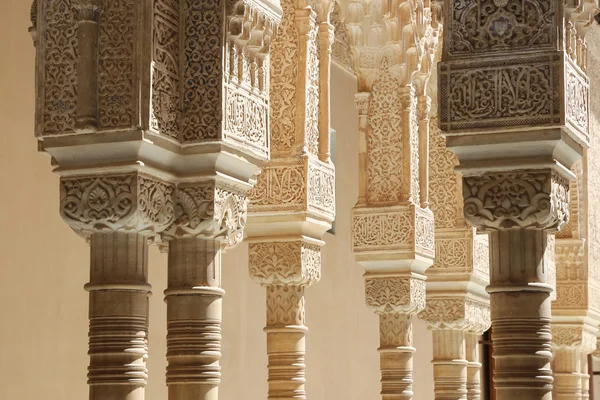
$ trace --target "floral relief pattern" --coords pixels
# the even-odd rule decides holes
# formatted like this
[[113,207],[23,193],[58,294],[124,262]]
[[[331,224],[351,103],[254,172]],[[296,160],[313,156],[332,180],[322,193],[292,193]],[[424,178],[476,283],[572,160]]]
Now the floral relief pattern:
[[404,346],[411,347],[413,342],[412,317],[410,314],[390,313],[392,314],[380,314],[379,317],[380,343],[380,347],[383,348],[389,347],[395,349],[400,346]]
[[99,52],[98,69],[98,79],[99,83],[98,100],[99,122],[100,126],[106,128],[129,128],[135,125],[134,118],[134,99],[136,95],[134,91],[134,28],[136,21],[136,2],[129,0],[103,0],[103,11],[100,15],[98,45]]
[[524,50],[530,47],[551,49],[556,39],[557,7],[555,1],[523,0],[454,0],[451,9],[451,32],[450,49],[451,54],[472,54],[478,52],[488,52]]
[[403,148],[401,82],[389,69],[387,59],[383,58],[380,72],[373,85],[369,113],[369,129],[367,139],[368,168],[367,173],[367,194],[369,203],[390,203],[402,201],[401,197],[403,185]]
[[41,135],[51,135],[66,132],[71,132],[74,128],[77,103],[77,76],[78,42],[76,25],[75,21],[76,13],[72,0],[51,0],[42,2],[43,11],[46,19],[43,34],[39,35],[42,41],[42,47],[45,51],[44,56],[45,65],[44,69],[43,106],[42,114],[43,124]]
[[273,150],[279,152],[290,151],[295,144],[296,126],[296,86],[298,74],[297,47],[298,36],[295,24],[295,9],[293,0],[282,0],[281,5],[283,13],[283,17],[278,29],[278,33],[271,47],[271,89],[270,93],[271,107],[271,144]]
[[331,218],[333,218],[335,214],[335,172],[333,169],[317,160],[312,160],[309,162],[308,183],[308,206],[317,210],[327,215]]
[[262,243],[249,243],[249,273],[252,279],[264,286],[285,285],[292,285],[309,286],[315,284],[320,280],[321,272],[321,252],[318,246],[300,242],[266,242]]
[[587,77],[581,74],[568,62],[565,69],[566,71],[566,117],[568,122],[576,129],[580,136],[582,141],[589,144],[589,83]]
[[87,177],[65,178],[61,179],[61,198],[60,207],[61,215],[71,226],[75,230],[85,235],[97,230],[107,229],[114,231],[121,229],[129,229],[161,231],[171,223],[174,217],[174,206],[173,202],[174,190],[173,186],[155,179],[138,175],[126,174],[128,175],[104,175]]
[[307,52],[308,61],[307,74],[308,72],[306,111],[306,126],[305,131],[307,148],[309,152],[314,155],[318,155],[319,147],[319,74],[320,76],[318,25],[313,21],[311,21],[309,29],[308,48]]
[[489,327],[491,323],[489,305],[484,303],[477,302],[460,297],[460,298],[429,298],[425,310],[419,314],[420,318],[426,321],[429,327],[435,329],[452,329],[469,331],[480,334],[486,331]]
[[367,306],[379,314],[394,313],[419,313],[425,306],[425,280],[406,277],[389,277],[383,278],[367,277],[365,281],[365,294]]
[[433,257],[435,253],[434,223],[433,216],[417,210],[415,217],[415,244],[417,249]]
[[463,178],[464,204],[465,217],[478,228],[495,229],[509,228],[517,226],[523,228],[528,227],[551,228],[561,229],[568,219],[569,184],[567,180],[553,171],[547,170],[537,171],[517,171],[493,173],[486,173],[479,176],[469,176]]

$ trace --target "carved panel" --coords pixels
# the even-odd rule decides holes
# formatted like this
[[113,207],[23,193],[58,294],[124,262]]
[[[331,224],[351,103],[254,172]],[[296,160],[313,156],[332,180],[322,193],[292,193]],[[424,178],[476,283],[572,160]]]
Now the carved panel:
[[574,66],[570,58],[565,66],[566,80],[566,91],[565,95],[566,111],[566,122],[583,140],[587,144],[589,144],[589,82],[587,76]]
[[434,213],[436,229],[447,228],[456,228],[459,220],[463,220],[462,209],[462,201],[460,181],[459,175],[455,172],[454,168],[459,164],[458,159],[451,151],[446,148],[445,141],[438,126],[437,118],[432,118],[430,122],[430,172],[429,177],[430,207]]
[[557,284],[557,298],[552,304],[552,308],[556,310],[583,309],[587,309],[588,305],[588,294],[586,282],[580,281],[576,282],[570,282]]
[[134,64],[135,26],[140,17],[137,2],[129,0],[103,0],[102,13],[100,14],[98,44],[99,57],[98,64],[98,99],[99,125],[104,128],[130,128],[139,124],[135,119],[135,108],[137,101],[134,80],[138,78],[134,71]]
[[78,46],[76,12],[72,0],[51,0],[42,2],[42,13],[45,19],[40,36],[40,48],[43,53],[43,77],[42,131],[37,135],[49,135],[72,132],[75,125],[75,116],[77,104],[77,72]]
[[341,7],[337,1],[335,1],[330,18],[331,23],[334,28],[334,42],[332,46],[332,57],[335,62],[348,69],[352,69],[352,57],[350,45],[350,34],[346,25],[346,21],[343,19]]
[[263,286],[284,285],[294,285],[309,286],[318,282],[321,276],[321,252],[319,246],[297,241],[295,242],[275,242],[249,243],[249,272],[252,279]]
[[493,53],[511,51],[524,51],[528,49],[551,49],[556,47],[558,17],[562,18],[558,13],[559,8],[556,0],[547,1],[535,0],[455,0],[447,8],[450,15],[450,21],[448,38],[450,39],[448,47],[451,55],[462,55],[466,56],[476,53]]
[[311,19],[309,28],[307,56],[308,58],[306,100],[306,128],[305,126],[306,145],[309,152],[318,156],[319,142],[319,50],[318,29],[315,21]]
[[416,250],[433,258],[435,254],[434,219],[432,214],[417,208],[415,216],[415,242]]
[[298,50],[297,45],[298,35],[295,23],[295,2],[291,0],[282,0],[281,4],[283,15],[277,36],[273,42],[271,49],[271,90],[270,94],[271,106],[271,143],[273,151],[290,151],[295,144],[296,126],[296,100],[297,92],[296,88],[298,76]]
[[407,209],[390,210],[382,209],[365,210],[355,209],[354,212],[352,226],[352,244],[354,252],[397,250],[412,250],[413,246],[414,230],[414,225],[411,216]]
[[[258,177],[256,185],[250,193],[251,202],[250,209],[253,212],[270,211],[301,211],[306,209],[307,195],[307,181],[306,174],[307,172],[305,160],[301,159],[289,159],[287,160],[274,160],[265,165],[262,172]],[[328,201],[324,199],[320,201]]]
[[466,238],[447,238],[443,239],[439,238],[435,241],[436,247],[436,258],[434,263],[428,273],[436,273],[438,269],[440,273],[449,273],[454,271],[459,272],[470,272],[470,267],[472,256],[472,243],[470,239]]
[[309,209],[315,209],[317,212],[325,214],[333,219],[335,212],[335,172],[333,168],[315,159],[311,159],[309,163],[308,176],[308,203]]
[[380,348],[385,348],[387,347],[395,349],[400,346],[412,346],[413,331],[412,330],[412,316],[409,314],[404,314],[394,313],[392,314],[380,314],[379,317],[380,341]]
[[569,185],[568,180],[551,170],[543,170],[533,171],[515,170],[517,171],[485,173],[479,176],[467,176],[463,178],[464,206],[464,212],[467,219],[474,225],[480,228],[491,229],[497,229],[508,228],[516,226],[521,227],[555,228],[560,230],[567,221],[569,213]]
[[404,180],[402,117],[401,83],[397,76],[389,71],[387,59],[383,58],[381,70],[374,82],[372,88],[372,96],[369,107],[369,124],[370,128],[367,135],[367,150],[368,158],[367,181],[367,194],[369,203],[392,203],[402,201],[401,197]]
[[497,128],[506,128],[514,126],[560,125],[563,120],[563,111],[561,105],[561,98],[563,90],[561,74],[564,60],[559,55],[528,56],[490,61],[447,62],[440,65],[439,76],[440,103],[439,116],[441,129],[448,131],[458,131]]

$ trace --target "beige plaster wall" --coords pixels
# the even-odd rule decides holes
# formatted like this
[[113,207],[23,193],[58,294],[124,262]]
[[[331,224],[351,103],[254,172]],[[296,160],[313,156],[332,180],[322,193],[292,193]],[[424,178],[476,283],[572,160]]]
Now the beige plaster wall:
[[[88,246],[61,221],[58,212],[58,178],[51,171],[49,158],[36,152],[36,142],[33,136],[34,92],[34,49],[28,33],[30,0],[2,0],[0,19],[0,179],[3,184],[0,211],[0,399],[39,399],[66,400],[86,398],[87,336],[87,293],[82,289],[88,278]],[[307,291],[307,323],[309,327],[307,366],[308,397],[313,400],[357,400],[379,398],[379,371],[377,318],[364,305],[362,269],[354,263],[350,248],[350,210],[357,197],[357,120],[353,98],[355,83],[354,78],[335,68],[332,82],[332,110],[333,126],[337,131],[337,172],[338,214],[336,235],[326,235],[322,282]],[[224,304],[224,342],[222,399],[266,399],[266,348],[264,335],[265,295],[263,289],[249,281],[247,270],[247,245],[242,245],[224,256],[224,287],[227,292]],[[164,383],[165,325],[166,308],[161,296],[166,284],[166,257],[152,247],[150,254],[150,279],[154,289],[151,305],[148,400],[166,400],[166,388]],[[415,364],[415,400],[432,400],[431,335],[420,320],[415,326],[415,342],[418,352]]]

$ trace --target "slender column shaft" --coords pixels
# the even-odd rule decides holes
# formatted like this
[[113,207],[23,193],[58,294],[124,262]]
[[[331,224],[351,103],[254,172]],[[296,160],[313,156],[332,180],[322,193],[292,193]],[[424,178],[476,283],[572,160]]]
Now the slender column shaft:
[[329,107],[330,97],[331,50],[333,35],[333,26],[327,22],[322,22],[319,26],[320,56],[319,60],[319,77],[320,81],[319,90],[319,129],[320,133],[319,140],[319,160],[329,163],[331,154],[329,130],[330,132],[330,111]]
[[428,208],[429,204],[429,128],[430,124],[429,113],[431,99],[427,96],[420,96],[418,101],[419,117],[419,169],[420,195],[421,208]]
[[546,283],[547,277],[544,262],[544,255],[546,247],[546,233],[539,229],[520,229],[514,228],[490,232],[491,270],[491,284],[488,288],[490,294],[494,349],[494,356],[496,364],[494,378],[497,400],[551,400],[552,396],[551,345],[551,332],[550,328],[551,312],[550,286]]
[[580,351],[575,347],[563,347],[554,349],[553,371],[554,373],[554,389],[553,396],[554,400],[581,400],[582,396],[582,376],[580,373],[580,366],[581,362]]
[[581,399],[584,400],[590,400],[590,380],[588,360],[588,354],[583,353],[585,354],[581,354],[581,394],[582,392]]
[[413,355],[415,351],[412,341],[412,316],[409,314],[379,314],[380,328],[380,347],[378,350],[380,354],[381,384],[382,389],[381,394],[383,400],[408,400],[412,399],[413,393]]
[[465,335],[464,331],[446,329],[448,330],[433,330],[433,349],[434,391],[436,400],[467,400],[467,363],[465,351]]
[[85,286],[89,294],[89,350],[90,362],[88,370],[88,383],[90,387],[89,400],[143,400],[147,378],[146,364],[148,345],[147,337],[148,327],[148,298],[150,294],[150,287],[147,282],[147,242],[145,237],[136,233],[110,232],[112,233],[94,233],[91,237],[91,267],[90,282]]
[[221,357],[221,341],[222,297],[224,292],[221,288],[221,250],[218,242],[193,238],[171,240],[169,246],[168,269],[168,287],[164,294],[167,305],[167,380],[169,400],[218,400],[218,388],[221,375],[219,361]]
[[481,400],[481,369],[482,365],[480,361],[480,355],[478,339],[478,334],[467,332],[465,336],[466,358],[468,362],[467,371],[467,400]]
[[304,323],[304,286],[292,286],[276,285],[267,288],[267,325],[265,329],[267,336],[268,374],[268,398],[280,400],[287,399],[306,399],[305,386],[305,337],[307,329]]

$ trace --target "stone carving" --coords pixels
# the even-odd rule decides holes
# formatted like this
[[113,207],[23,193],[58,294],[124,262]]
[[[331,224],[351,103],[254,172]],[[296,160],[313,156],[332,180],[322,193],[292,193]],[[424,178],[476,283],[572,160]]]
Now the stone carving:
[[99,56],[98,65],[98,99],[99,125],[104,128],[130,128],[138,124],[134,120],[134,95],[134,33],[136,21],[140,15],[135,2],[119,0],[104,0],[103,11],[100,15],[98,45]]
[[473,273],[478,276],[486,278],[486,280],[489,280],[490,259],[489,250],[489,241],[487,235],[483,234],[476,234],[474,241],[473,266]]
[[323,213],[333,219],[335,212],[335,172],[331,166],[314,159],[309,162],[308,173],[308,180],[307,184],[308,190],[308,206],[315,209],[319,212]]
[[272,328],[292,325],[299,326],[304,326],[305,318],[305,308],[304,287],[291,285],[277,285],[267,287],[267,327]]
[[512,0],[484,0],[480,1],[470,0],[456,0],[448,8],[450,25],[448,37],[450,41],[449,50],[452,55],[469,55],[475,53],[490,53],[519,50],[523,51],[533,47],[537,49],[552,49],[556,41],[556,27],[558,23],[557,6],[555,1],[528,0],[524,1]]
[[134,229],[140,232],[154,233],[162,230],[171,223],[174,217],[174,187],[170,184],[151,177],[135,174],[124,174],[72,177],[61,178],[61,194],[60,211],[63,218],[78,233],[86,236],[95,231],[102,230],[112,231]]
[[43,89],[42,122],[41,131],[37,132],[38,136],[72,133],[75,125],[75,116],[77,104],[77,78],[76,69],[78,54],[78,44],[76,24],[76,11],[72,0],[54,0],[42,2],[42,13],[46,21],[39,36],[42,44],[38,47],[43,52],[44,66],[42,91]]
[[555,251],[557,270],[557,279],[560,281],[571,281],[583,279],[587,279],[584,260],[585,252],[584,242],[578,240],[558,239],[556,243],[556,251]]
[[321,274],[321,254],[319,246],[297,241],[292,242],[273,242],[249,243],[249,272],[252,279],[258,283],[265,286],[286,285],[309,286],[319,282]]
[[580,136],[584,138],[586,144],[589,144],[589,84],[587,76],[577,71],[571,62],[567,62],[565,67],[566,77],[566,90],[565,94],[566,112],[566,120],[574,130],[578,131]]
[[371,128],[367,137],[368,166],[367,173],[367,190],[369,203],[392,203],[401,201],[404,179],[402,115],[401,81],[389,70],[387,58],[384,58],[381,63],[381,70],[373,84],[369,112],[369,124]]
[[296,99],[297,93],[296,88],[298,73],[298,48],[296,44],[298,40],[298,35],[295,23],[295,2],[291,0],[280,1],[283,14],[282,20],[279,26],[277,38],[273,41],[271,49],[271,90],[270,94],[271,106],[271,142],[272,150],[278,152],[290,151],[296,142]]
[[380,348],[384,348],[389,347],[395,349],[399,346],[405,346],[412,347],[412,338],[413,334],[412,330],[411,315],[407,314],[402,314],[395,313],[391,314],[379,314],[380,340]]
[[558,285],[556,290],[557,292],[556,299],[552,304],[553,310],[565,309],[565,310],[577,308],[588,308],[588,296],[587,283],[581,281],[579,282],[571,282]]
[[425,213],[418,209],[415,215],[415,244],[417,249],[424,253],[428,254],[433,258],[435,254],[434,221],[433,216]]
[[563,348],[568,347],[581,347],[585,353],[590,353],[596,349],[596,333],[584,327],[585,326],[553,325],[551,326],[553,342],[552,340],[553,347]]
[[410,214],[403,210],[382,210],[376,209],[363,211],[355,208],[352,225],[352,243],[354,252],[411,249],[414,235],[414,225]]
[[483,229],[502,229],[511,227],[556,229],[560,230],[568,220],[569,184],[567,179],[550,170],[535,170],[531,171],[517,170],[518,171],[485,173],[479,176],[467,176],[463,177],[464,207],[465,217],[474,225]]
[[486,331],[489,327],[491,323],[489,305],[484,303],[473,301],[463,297],[457,298],[434,298],[427,299],[427,306],[418,316],[426,321],[431,329],[451,329],[468,331],[476,333],[481,333]]
[[371,308],[380,314],[393,313],[399,313],[410,314],[420,312],[425,306],[425,281],[421,279],[405,277],[367,277],[365,281],[365,293],[367,306]]
[[212,181],[190,184],[179,184],[176,191],[175,217],[173,222],[164,233],[165,238],[169,239],[174,238],[193,237],[225,241],[226,246],[231,247],[240,243],[243,239],[243,230],[246,224],[248,201],[246,195],[241,192],[234,190]]
[[433,272],[438,269],[443,269],[444,273],[453,271],[458,272],[469,272],[470,257],[470,253],[472,249],[471,244],[469,239],[455,238],[451,238],[445,239],[439,238],[435,241],[436,247],[436,260],[431,268]]
[[462,197],[460,193],[460,177],[453,169],[459,164],[457,158],[451,151],[446,148],[445,141],[438,126],[437,118],[430,119],[430,168],[429,179],[430,207],[434,213],[436,229],[448,228],[455,229],[459,221],[463,219],[462,210]]
[[[292,211],[305,209],[307,188],[306,185],[307,181],[305,163],[303,159],[290,159],[286,160],[273,160],[264,167],[262,172],[258,177],[256,185],[250,193],[251,203],[251,211],[256,212],[264,210]],[[323,198],[322,201],[328,201]]]
[[563,60],[559,56],[554,57],[546,55],[530,55],[518,59],[512,58],[490,62],[484,61],[447,62],[440,66],[439,85],[441,98],[439,114],[441,128],[446,131],[462,130],[497,127],[503,128],[524,125],[551,125],[560,124],[562,118],[560,77]]
[[350,34],[346,25],[346,22],[343,17],[341,7],[339,3],[335,0],[331,16],[331,23],[334,27],[334,42],[332,48],[332,54],[333,60],[342,66],[350,70],[352,69],[352,58],[351,49],[349,44]]
[[[308,41],[307,58],[308,57],[306,98],[305,141],[308,152],[314,155],[318,155],[319,149],[319,49],[318,30],[315,21],[311,18],[309,25]],[[316,16],[312,13],[312,17]]]
[[[225,7],[222,2],[157,0],[154,7],[154,53],[152,115],[152,128],[185,143],[210,140],[229,140],[245,149],[264,158],[268,157],[267,127],[268,123],[269,59],[268,54],[278,16],[259,3],[246,0],[227,3],[228,17],[224,18]],[[199,36],[208,38],[200,42],[196,41]],[[222,31],[226,19],[226,35]],[[225,115],[223,120],[223,102]]]

